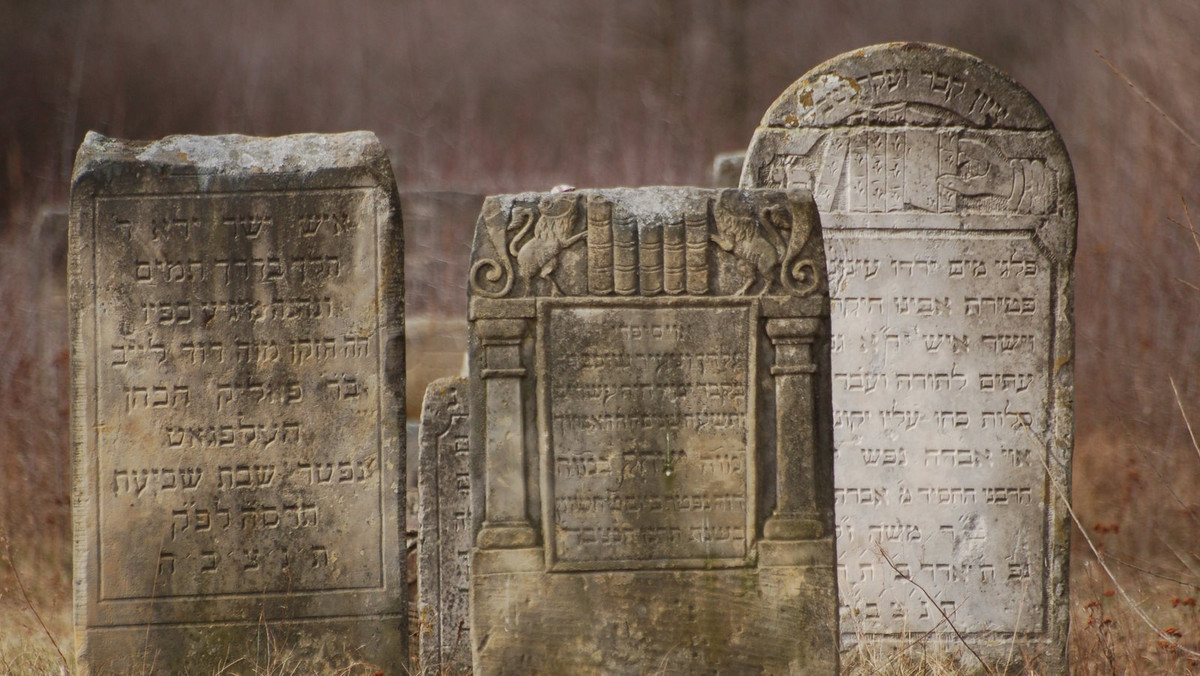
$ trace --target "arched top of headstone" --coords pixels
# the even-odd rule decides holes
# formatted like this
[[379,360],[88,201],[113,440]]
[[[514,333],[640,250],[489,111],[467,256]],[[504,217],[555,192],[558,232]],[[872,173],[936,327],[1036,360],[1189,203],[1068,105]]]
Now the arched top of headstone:
[[954,126],[991,129],[1042,130],[1054,127],[1043,108],[1028,91],[1002,71],[972,55],[942,45],[914,42],[879,44],[839,55],[812,69],[785,90],[768,109],[759,126],[768,127],[829,127],[859,124],[935,127]]
[[909,228],[952,230],[1033,230],[1050,256],[1062,262],[1073,259],[1077,210],[1073,170],[1063,142],[1043,108],[1027,90],[998,69],[973,56],[948,47],[921,43],[887,43],[845,53],[817,66],[787,88],[766,112],[749,146],[740,186],[811,189],[826,228]]

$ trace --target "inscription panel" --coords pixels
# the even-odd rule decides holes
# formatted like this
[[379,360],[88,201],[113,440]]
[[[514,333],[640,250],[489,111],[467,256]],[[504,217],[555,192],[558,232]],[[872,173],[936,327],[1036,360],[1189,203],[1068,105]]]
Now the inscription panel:
[[[1045,516],[1050,496],[1043,457],[1050,389],[1044,362],[1052,333],[1052,267],[1027,235],[1003,233],[981,235],[830,231],[827,235],[835,332],[832,343],[838,566],[844,617],[864,634],[885,632],[899,618],[914,632],[934,630],[944,619],[919,590],[897,578],[900,572],[933,591],[946,614],[969,604],[972,612],[954,620],[960,631],[1038,632],[1045,620]],[[880,557],[880,549],[898,566],[896,572]]]
[[581,307],[544,303],[539,352],[545,360],[545,381],[541,389],[550,450],[545,459],[553,507],[547,528],[551,564],[559,568],[720,566],[744,564],[753,530],[747,484],[753,480],[753,351],[751,337],[756,317],[748,304],[693,308]]
[[[96,405],[101,447],[98,463],[100,593],[103,600],[378,587],[382,582],[382,524],[377,423],[381,365],[374,289],[355,280],[375,279],[377,263],[374,207],[367,190],[214,194],[164,197],[147,195],[98,199],[96,232],[114,232],[122,245],[96,256]],[[346,435],[374,442],[351,451],[340,442]],[[131,558],[119,553],[155,548],[155,556]],[[357,530],[353,546],[345,546],[339,533]],[[341,424],[333,426],[316,422],[333,411]]]

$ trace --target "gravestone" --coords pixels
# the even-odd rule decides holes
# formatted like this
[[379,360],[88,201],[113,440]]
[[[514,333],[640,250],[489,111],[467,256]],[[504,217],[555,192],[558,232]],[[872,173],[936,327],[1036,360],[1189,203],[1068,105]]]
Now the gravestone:
[[420,529],[418,544],[418,638],[421,670],[441,676],[457,676],[471,673],[468,605],[469,583],[469,557],[471,545],[471,499],[467,383],[464,378],[443,378],[431,382],[425,395],[421,420],[418,488]]
[[712,168],[712,188],[733,188],[738,186],[742,167],[746,156],[745,151],[721,153],[715,156]]
[[488,197],[477,224],[469,281],[470,429],[474,525],[470,606],[474,672],[480,676],[539,673],[745,673],[832,674],[838,667],[833,541],[826,276],[819,222],[809,192],[644,188]]
[[76,631],[82,673],[253,673],[300,668],[313,672],[394,670],[408,663],[403,533],[404,483],[404,396],[402,228],[391,168],[374,134],[356,133],[273,138],[172,136],[155,142],[120,141],[89,133],[77,155],[72,187],[70,269]]
[[824,227],[830,274],[838,560],[843,648],[861,640],[900,647],[926,632],[960,650],[951,624],[989,661],[1018,669],[1029,654],[1049,673],[1066,673],[1068,520],[1067,503],[1073,435],[1073,265],[1077,200],[1069,157],[1049,118],[1030,93],[995,68],[953,49],[927,44],[889,44],[843,54],[813,69],[784,92],[768,110],[754,136],[741,179],[744,187],[804,187],[813,191]]

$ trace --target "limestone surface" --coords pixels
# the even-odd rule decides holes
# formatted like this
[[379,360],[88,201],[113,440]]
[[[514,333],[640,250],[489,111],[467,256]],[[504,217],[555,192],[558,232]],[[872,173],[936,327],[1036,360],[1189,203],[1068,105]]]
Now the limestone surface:
[[952,624],[990,663],[1021,669],[1027,656],[1046,673],[1066,673],[1069,492],[1073,433],[1073,267],[1077,197],[1069,157],[1047,114],[1029,92],[1000,71],[974,57],[939,45],[897,43],[873,46],[836,57],[806,73],[770,106],[754,136],[742,174],[742,187],[799,187],[812,190],[824,225],[830,277],[838,562],[843,648],[864,640],[901,647],[927,632],[963,655],[965,667],[979,667],[950,628]]
[[373,133],[270,138],[175,136],[152,142],[121,141],[90,133],[79,150],[73,178],[69,241],[76,632],[81,673],[262,673],[294,667],[325,674],[357,664],[352,673],[399,669],[406,663],[407,641],[403,535],[404,475],[404,393],[402,228],[391,167]]
[[471,639],[475,674],[775,673],[832,675],[838,667],[832,511],[832,470],[827,279],[819,220],[808,190],[645,188],[513,195],[487,198],[477,225],[470,273],[469,383],[473,548],[470,577]]

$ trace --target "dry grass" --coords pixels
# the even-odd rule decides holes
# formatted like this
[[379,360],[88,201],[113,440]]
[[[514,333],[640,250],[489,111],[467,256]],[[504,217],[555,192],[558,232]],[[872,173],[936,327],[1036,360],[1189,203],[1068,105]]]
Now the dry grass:
[[71,640],[71,591],[69,559],[65,558],[62,545],[49,540],[29,539],[26,548],[15,548],[4,538],[0,537],[0,669],[9,674],[45,674],[74,673],[73,644]]

